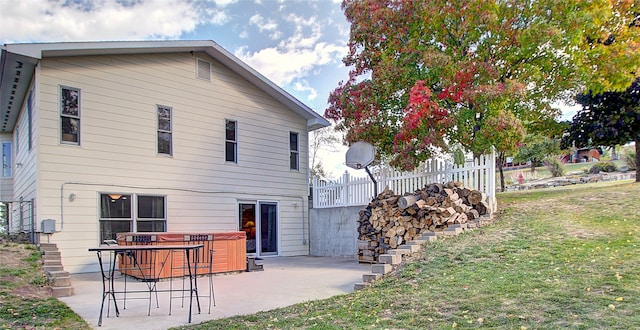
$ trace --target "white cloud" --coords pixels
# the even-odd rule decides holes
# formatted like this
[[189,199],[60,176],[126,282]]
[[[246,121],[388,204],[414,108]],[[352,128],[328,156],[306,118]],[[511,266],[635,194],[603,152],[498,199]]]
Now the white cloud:
[[87,4],[74,4],[63,6],[58,1],[33,0],[31,1],[0,1],[2,16],[0,23],[0,39],[6,42],[15,41],[32,41],[103,40],[126,40],[156,38],[177,38],[183,33],[193,31],[200,21],[199,14],[196,9],[189,3],[177,0],[147,0],[125,5],[109,0],[94,1]]
[[307,99],[310,100],[314,100],[317,96],[317,90],[309,85],[308,81],[304,80],[299,80],[301,81],[296,81],[293,86],[294,90],[301,92],[305,92],[308,93]]
[[[285,16],[286,21],[294,25],[293,35],[280,41],[277,46],[260,49],[253,52],[244,47],[235,52],[237,56],[280,86],[293,84],[293,88],[298,91],[307,93],[307,100],[314,100],[317,96],[317,90],[313,89],[303,80],[298,80],[318,73],[317,67],[333,62],[339,63],[348,50],[346,46],[324,42],[320,42],[322,35],[322,26],[315,17],[307,18],[293,14]],[[255,14],[251,19],[252,24],[261,24],[265,23],[264,17]]]

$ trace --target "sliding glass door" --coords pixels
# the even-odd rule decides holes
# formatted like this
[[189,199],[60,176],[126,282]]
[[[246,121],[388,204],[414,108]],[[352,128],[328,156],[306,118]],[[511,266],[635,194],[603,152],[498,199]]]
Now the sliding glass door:
[[239,204],[239,226],[240,230],[245,232],[247,236],[246,251],[249,256],[257,256],[278,255],[278,210],[277,203],[273,202],[243,202]]

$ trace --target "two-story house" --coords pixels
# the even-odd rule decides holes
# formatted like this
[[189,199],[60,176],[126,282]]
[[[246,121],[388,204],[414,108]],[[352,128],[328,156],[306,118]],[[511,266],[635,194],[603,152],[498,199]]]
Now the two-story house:
[[[8,44],[3,46],[0,64],[0,142],[3,148],[3,168],[0,191],[0,199],[12,206],[9,211],[10,224],[33,228],[34,241],[57,243],[66,270],[74,273],[98,270],[97,259],[87,251],[121,232],[219,232],[244,230],[248,235],[247,253],[262,256],[274,255],[287,256],[308,255],[308,132],[329,125],[324,118],[212,41],[145,41],[141,42],[99,42]],[[41,228],[45,218],[48,228]]]

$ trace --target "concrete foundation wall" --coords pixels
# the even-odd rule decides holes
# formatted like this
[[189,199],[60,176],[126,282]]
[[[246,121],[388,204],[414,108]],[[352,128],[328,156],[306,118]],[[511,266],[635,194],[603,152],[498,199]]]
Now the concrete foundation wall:
[[358,235],[357,231],[359,215],[359,211],[367,206],[359,206],[328,208],[310,209],[310,255],[315,256],[346,257],[357,257],[357,243]]

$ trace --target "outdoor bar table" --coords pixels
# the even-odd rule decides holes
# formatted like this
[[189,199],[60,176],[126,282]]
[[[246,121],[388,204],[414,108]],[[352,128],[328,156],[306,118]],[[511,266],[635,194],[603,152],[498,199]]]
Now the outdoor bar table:
[[[133,265],[140,268],[140,263],[135,261],[135,256],[145,253],[145,258],[149,259],[149,264],[156,265],[155,260],[158,256],[158,251],[165,251],[169,253],[163,254],[161,263],[162,267],[167,266],[167,261],[169,261],[168,267],[175,267],[171,264],[173,259],[173,251],[184,252],[186,262],[179,266],[186,267],[189,280],[189,315],[188,322],[191,323],[192,315],[192,306],[193,296],[195,292],[198,311],[200,313],[200,306],[197,288],[197,275],[195,271],[198,261],[198,254],[196,250],[204,248],[202,244],[195,245],[163,245],[103,246],[88,249],[91,253],[96,251],[102,275],[103,291],[98,326],[101,326],[105,299],[113,299],[116,316],[119,316],[119,311],[116,299],[116,293],[121,293],[127,296],[126,283],[122,292],[115,289],[115,281],[116,262],[117,256],[124,257],[134,257]],[[143,277],[141,281],[146,282],[149,294],[149,312],[150,314],[151,294],[159,291],[155,284],[159,279],[159,275],[162,269],[152,269],[144,271],[139,269]],[[110,257],[107,270],[103,264],[102,252],[108,252]],[[187,289],[174,289],[172,287],[168,290],[172,298],[172,291],[182,291],[186,293]],[[190,261],[193,254],[193,263]]]

